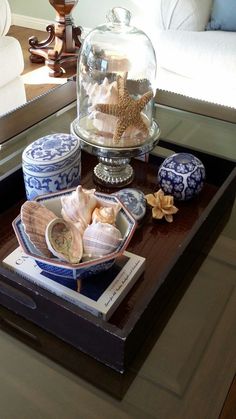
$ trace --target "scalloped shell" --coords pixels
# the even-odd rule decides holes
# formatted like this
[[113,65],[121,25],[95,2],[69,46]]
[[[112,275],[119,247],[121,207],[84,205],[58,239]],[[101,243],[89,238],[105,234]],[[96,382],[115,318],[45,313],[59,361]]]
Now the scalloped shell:
[[106,255],[116,251],[122,239],[121,233],[119,229],[114,226],[110,224],[106,223],[96,222],[98,223],[93,223],[87,227],[84,233],[83,238],[83,246],[84,250],[83,259],[95,259]]
[[62,216],[65,221],[73,223],[77,223],[77,226],[81,233],[87,226],[87,225],[91,223],[92,217],[92,213],[96,206],[98,202],[96,197],[94,193],[95,193],[95,189],[88,190],[84,189],[80,185],[69,195],[61,197],[62,210],[61,211]]
[[52,255],[48,248],[45,237],[45,233],[47,225],[54,219],[56,218],[56,215],[50,210],[41,204],[35,201],[26,201],[21,208],[21,219],[26,233],[32,243],[44,256],[51,257]]
[[79,263],[82,257],[83,252],[83,248],[82,239],[81,235],[77,228],[72,224],[65,221],[61,218],[56,218],[49,223],[46,229],[45,236],[47,245],[52,254],[62,260],[68,261],[73,264]]

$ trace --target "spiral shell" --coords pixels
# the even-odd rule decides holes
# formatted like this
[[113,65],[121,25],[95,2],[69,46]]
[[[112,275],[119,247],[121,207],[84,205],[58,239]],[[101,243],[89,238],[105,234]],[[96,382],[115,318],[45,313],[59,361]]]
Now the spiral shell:
[[46,228],[49,222],[56,218],[56,215],[50,210],[41,204],[35,201],[26,201],[21,208],[21,218],[24,228],[25,232],[34,246],[45,256],[49,257],[52,255],[48,248],[45,237]]
[[121,207],[120,204],[116,204],[115,206],[105,207],[100,207],[95,208],[92,214],[92,221],[95,222],[100,222],[112,224],[115,224],[117,215]]
[[65,222],[62,218],[56,218],[49,223],[46,229],[45,235],[46,243],[52,254],[62,260],[65,260],[71,263],[76,264],[80,262],[83,253],[83,249],[82,238],[77,228],[73,224]]
[[110,224],[106,223],[96,222],[98,223],[93,223],[88,226],[85,231],[83,237],[83,246],[84,250],[83,259],[95,259],[106,255],[116,251],[122,239],[121,232],[114,226]]

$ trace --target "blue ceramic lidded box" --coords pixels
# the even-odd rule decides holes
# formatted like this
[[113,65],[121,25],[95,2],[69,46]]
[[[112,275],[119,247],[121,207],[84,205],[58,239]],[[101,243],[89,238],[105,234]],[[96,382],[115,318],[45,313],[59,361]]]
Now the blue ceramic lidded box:
[[33,200],[36,196],[65,189],[76,186],[80,183],[81,169],[81,151],[78,139],[72,135],[63,133],[56,133],[38,139],[28,146],[27,146],[22,155],[22,167],[24,178],[27,200]]

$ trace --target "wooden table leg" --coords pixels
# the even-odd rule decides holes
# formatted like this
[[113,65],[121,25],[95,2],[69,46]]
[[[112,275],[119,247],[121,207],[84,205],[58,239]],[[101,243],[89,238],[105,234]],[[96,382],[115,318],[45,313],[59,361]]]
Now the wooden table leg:
[[81,35],[81,28],[74,26],[71,14],[72,10],[78,2],[78,0],[49,0],[50,4],[55,8],[56,14],[55,25],[48,25],[46,29],[48,33],[48,38],[40,42],[37,37],[33,36],[29,38],[30,49],[29,49],[31,62],[36,63],[40,63],[45,62],[49,69],[49,75],[53,77],[60,77],[63,73],[63,64],[68,63],[72,63],[76,67],[78,52],[81,45],[80,37]]

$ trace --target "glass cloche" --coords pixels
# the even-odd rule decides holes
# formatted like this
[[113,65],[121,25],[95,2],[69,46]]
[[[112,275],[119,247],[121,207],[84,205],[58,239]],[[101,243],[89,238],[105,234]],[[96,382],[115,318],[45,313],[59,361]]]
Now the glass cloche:
[[[119,167],[122,157],[126,159],[122,166],[127,166],[127,159],[144,153],[152,149],[159,135],[159,127],[153,119],[153,108],[155,92],[156,62],[154,49],[150,40],[144,32],[130,25],[131,14],[128,10],[119,7],[111,9],[107,16],[107,24],[101,25],[90,32],[84,40],[78,63],[77,74],[77,95],[78,113],[77,118],[72,124],[72,132],[82,140],[82,148],[98,156],[101,164],[105,164],[116,173],[123,170]],[[96,169],[95,174],[102,183],[118,184],[127,184],[132,180],[133,174],[126,168],[130,173],[113,179],[106,176],[103,180]]]

